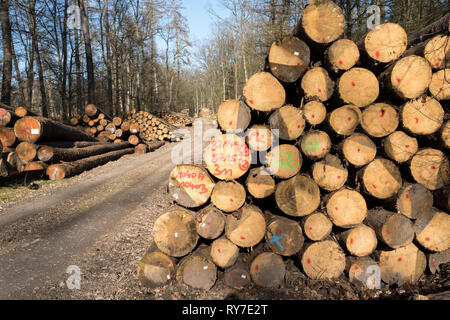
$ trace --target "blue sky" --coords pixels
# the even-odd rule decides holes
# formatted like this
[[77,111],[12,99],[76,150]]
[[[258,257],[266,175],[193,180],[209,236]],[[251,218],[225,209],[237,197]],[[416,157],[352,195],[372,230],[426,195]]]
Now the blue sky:
[[210,34],[210,27],[214,19],[209,12],[209,8],[210,8],[219,13],[221,9],[220,0],[183,0],[184,14],[188,20],[190,31],[190,41],[202,40]]

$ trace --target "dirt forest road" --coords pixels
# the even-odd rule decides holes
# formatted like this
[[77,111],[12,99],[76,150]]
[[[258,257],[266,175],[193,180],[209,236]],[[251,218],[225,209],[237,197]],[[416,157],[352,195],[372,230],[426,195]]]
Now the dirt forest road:
[[[169,174],[174,165],[171,159],[171,153],[176,144],[169,144],[154,152],[141,156],[128,156],[117,161],[95,169],[59,184],[51,185],[6,206],[0,210],[0,299],[29,299],[116,298],[107,294],[96,281],[89,281],[89,272],[95,277],[106,277],[102,282],[117,284],[117,272],[122,279],[132,277],[140,257],[142,257],[151,240],[151,228],[153,223],[160,214],[171,205],[165,191]],[[80,270],[80,289],[78,290],[72,276],[76,276],[73,270]],[[103,260],[105,267],[98,261],[89,263],[89,256],[93,254]],[[129,269],[123,270],[124,260],[132,259]],[[215,127],[212,122],[204,121],[204,128]],[[109,258],[105,256],[122,249]],[[131,237],[140,244],[130,242]],[[123,248],[124,242],[130,244]],[[114,268],[114,263],[120,264]]]

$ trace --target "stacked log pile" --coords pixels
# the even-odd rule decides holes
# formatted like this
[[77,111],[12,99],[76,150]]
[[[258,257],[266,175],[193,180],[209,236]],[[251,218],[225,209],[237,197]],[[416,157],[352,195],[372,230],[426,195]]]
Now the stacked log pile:
[[217,119],[224,134],[213,138],[204,153],[203,166],[179,165],[170,174],[168,191],[176,206],[157,219],[153,232],[155,246],[150,248],[138,266],[138,275],[145,287],[161,286],[174,279],[193,288],[209,290],[219,278],[232,288],[245,288],[253,284],[273,288],[283,285],[286,273],[286,262],[291,259],[311,279],[335,279],[344,275],[371,288],[376,288],[378,279],[387,284],[416,283],[425,271],[427,263],[431,272],[435,272],[441,263],[449,262],[450,235],[449,194],[450,172],[448,154],[450,141],[449,128],[450,68],[449,15],[409,38],[400,25],[392,23],[383,24],[369,32],[359,45],[343,37],[345,22],[341,8],[331,1],[317,1],[306,7],[292,35],[275,42],[270,49],[265,70],[252,76],[246,84],[241,99],[225,101],[219,108]]
[[[127,154],[140,154],[155,150],[165,143],[156,141],[145,144],[135,146],[127,141],[117,141],[113,144],[93,137],[92,132],[83,131],[56,121],[35,115],[23,107],[13,108],[2,104],[0,111],[0,149],[1,153],[0,166],[0,178],[6,181],[24,174],[30,178],[43,178],[47,176],[50,180],[67,178],[111,161],[116,160]],[[87,110],[91,110],[92,108],[88,106]]]
[[189,115],[189,113],[183,113],[167,112],[163,112],[161,116],[161,119],[166,122],[176,127],[182,127],[189,126],[193,124],[193,120]]
[[161,141],[180,141],[180,138],[176,136],[173,132],[177,127],[163,120],[156,117],[148,112],[132,110],[130,113],[126,114],[124,118],[130,125],[130,134],[134,135],[140,139],[145,142],[154,140]]

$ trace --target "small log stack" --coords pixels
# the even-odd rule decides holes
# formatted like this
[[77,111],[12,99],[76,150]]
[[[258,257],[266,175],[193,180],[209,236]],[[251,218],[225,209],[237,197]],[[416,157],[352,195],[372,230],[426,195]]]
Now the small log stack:
[[[286,273],[286,260],[296,260],[302,272],[312,279],[336,279],[345,273],[352,282],[360,282],[371,288],[379,281],[388,284],[416,283],[425,271],[428,259],[433,273],[441,263],[448,262],[450,241],[449,188],[450,181],[449,152],[450,47],[448,39],[449,16],[411,36],[412,45],[408,45],[408,36],[399,24],[385,23],[371,31],[358,43],[343,38],[345,23],[342,9],[331,1],[323,0],[308,5],[292,35],[275,42],[270,49],[265,69],[249,78],[240,100],[227,100],[219,108],[217,119],[224,135],[214,137],[205,151],[202,166],[178,165],[170,175],[169,194],[177,206],[164,214],[157,220],[153,234],[158,249],[164,256],[165,266],[158,269],[147,255],[141,262],[138,270],[149,270],[141,279],[143,283],[167,284],[173,277],[160,281],[162,273],[178,273],[176,280],[191,287],[209,290],[221,271],[226,285],[235,288],[244,288],[254,284],[261,287],[275,288],[283,285]],[[247,129],[245,137],[235,133]],[[175,261],[175,271],[169,261]]]

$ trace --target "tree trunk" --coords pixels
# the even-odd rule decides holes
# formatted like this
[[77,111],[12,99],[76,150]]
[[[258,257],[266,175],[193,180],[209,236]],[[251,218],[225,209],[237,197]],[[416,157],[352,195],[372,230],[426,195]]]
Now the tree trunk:
[[81,18],[81,23],[83,31],[84,36],[86,59],[86,65],[88,80],[88,103],[96,104],[95,87],[94,66],[92,50],[91,43],[91,38],[89,24],[88,11],[87,4],[86,0],[78,0],[78,4],[80,8]]
[[9,16],[9,0],[0,0],[0,20],[2,27],[2,35],[3,57],[2,83],[1,94],[1,102],[9,105],[11,104],[12,82],[12,43],[11,26]]
[[43,141],[48,140],[55,139],[71,141],[98,141],[93,137],[89,136],[83,132],[77,129],[43,117],[25,117],[20,119],[15,123],[14,132],[19,140],[33,143],[39,140]]

